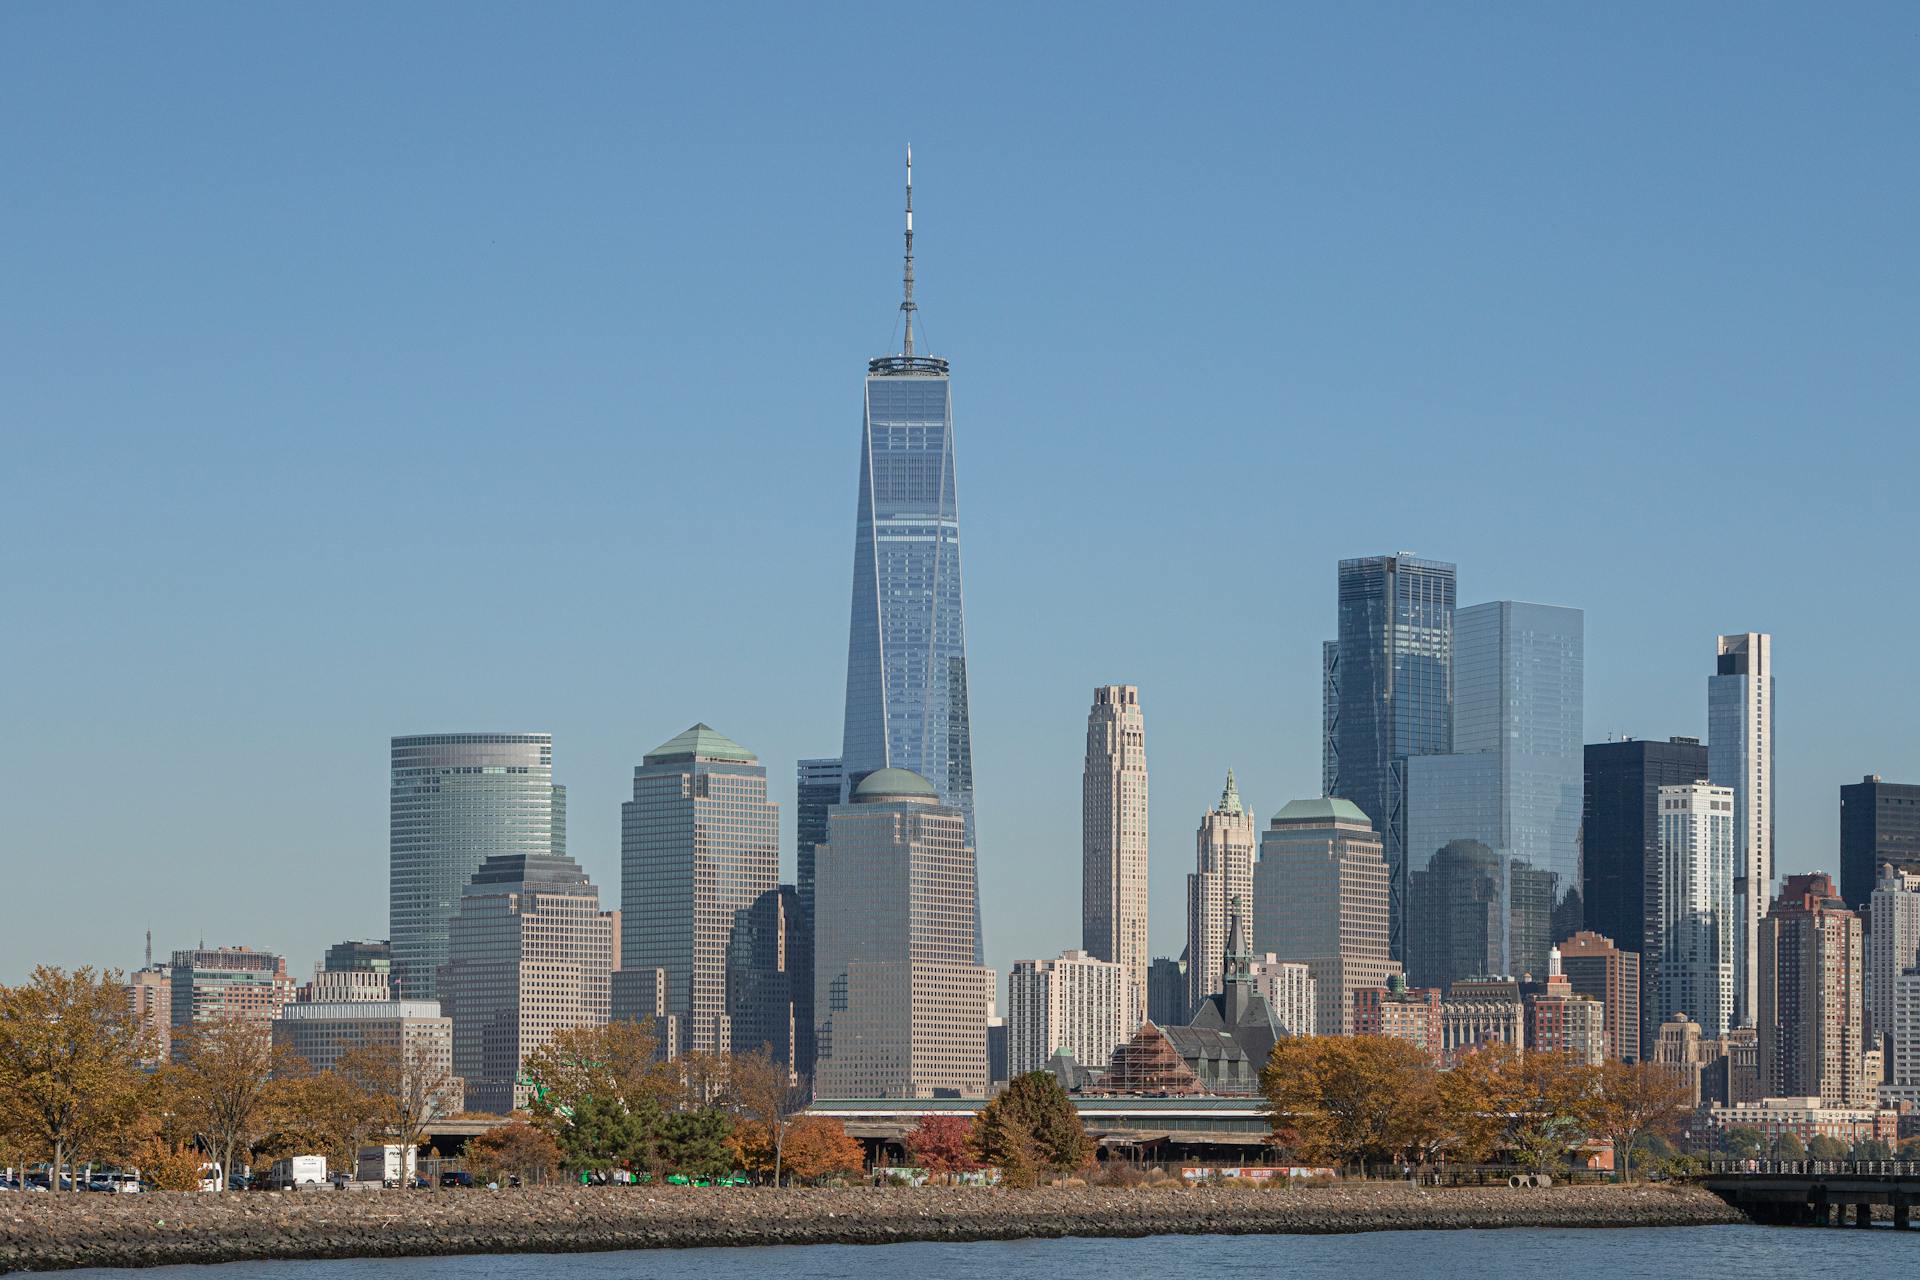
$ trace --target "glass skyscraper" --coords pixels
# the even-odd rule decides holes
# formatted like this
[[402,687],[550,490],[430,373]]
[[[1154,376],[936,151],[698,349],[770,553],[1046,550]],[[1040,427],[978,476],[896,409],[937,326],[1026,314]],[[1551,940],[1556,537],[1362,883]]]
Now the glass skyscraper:
[[[1414,757],[1407,761],[1405,845],[1411,875],[1407,917],[1409,935],[1424,929],[1423,908],[1438,927],[1442,901],[1422,902],[1421,885],[1440,890],[1447,877],[1420,877],[1440,851],[1458,842],[1475,843],[1489,853],[1500,891],[1491,917],[1498,926],[1497,946],[1490,948],[1504,975],[1545,977],[1549,943],[1582,928],[1579,834],[1584,780],[1583,723],[1583,614],[1577,609],[1500,600],[1458,610],[1453,619],[1453,753]],[[1489,975],[1454,972],[1443,980]],[[1415,982],[1435,982],[1432,973],[1419,973]],[[1409,955],[1423,951],[1409,940]]]
[[458,733],[396,737],[391,740],[390,809],[390,933],[395,998],[437,999],[437,972],[447,958],[448,925],[459,906],[464,888],[486,858],[514,854],[565,857],[565,789],[552,782],[552,735]]
[[943,803],[964,815],[968,845],[974,845],[974,810],[957,494],[948,361],[913,353],[911,170],[909,157],[905,338],[902,354],[869,360],[865,389],[842,752],[843,795],[880,768],[905,768],[933,782]]
[[1390,938],[1393,958],[1405,961],[1404,932],[1408,881],[1403,812],[1405,759],[1452,749],[1453,619],[1456,595],[1456,566],[1403,554],[1342,560],[1339,566],[1338,638],[1323,654],[1324,778],[1329,795],[1348,800],[1365,812],[1380,836],[1390,875]]

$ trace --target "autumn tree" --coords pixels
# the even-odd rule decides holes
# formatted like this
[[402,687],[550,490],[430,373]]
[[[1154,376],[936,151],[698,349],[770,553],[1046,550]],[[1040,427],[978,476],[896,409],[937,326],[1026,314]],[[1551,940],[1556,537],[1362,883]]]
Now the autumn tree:
[[1379,1036],[1329,1037],[1289,1037],[1277,1043],[1260,1077],[1276,1139],[1306,1160],[1344,1166],[1395,1159],[1414,1145],[1438,1147],[1442,1135],[1436,1127],[1431,1134],[1414,1121],[1426,1111],[1431,1119],[1442,1100],[1429,1081],[1433,1071],[1424,1053],[1409,1041]]
[[1610,1140],[1620,1166],[1622,1181],[1633,1181],[1632,1153],[1645,1136],[1666,1138],[1672,1135],[1690,1109],[1690,1093],[1674,1074],[1653,1063],[1625,1063],[1609,1059],[1600,1070],[1597,1095],[1591,1100],[1592,1130]]
[[545,1101],[549,1113],[564,1113],[585,1096],[596,1096],[634,1108],[649,1100],[664,1108],[679,1091],[680,1083],[672,1064],[657,1061],[658,1042],[649,1026],[633,1019],[620,1019],[608,1023],[560,1030],[544,1045],[526,1058],[520,1074],[532,1085],[536,1101]]
[[290,1056],[273,1048],[268,1027],[262,1020],[227,1011],[210,1020],[172,1033],[181,1060],[164,1071],[175,1110],[190,1123],[205,1148],[220,1164],[219,1189],[224,1192],[235,1171],[235,1155],[247,1156],[273,1120],[275,1064],[290,1073],[295,1069]]
[[418,1149],[433,1122],[457,1111],[463,1083],[453,1073],[449,1056],[426,1037],[404,1037],[398,1046],[362,1046],[343,1053],[335,1071],[369,1100],[367,1132],[382,1134],[388,1142]]
[[860,1173],[864,1165],[864,1150],[860,1142],[848,1135],[841,1121],[826,1117],[804,1116],[792,1122],[788,1129],[785,1146],[786,1164],[795,1178],[812,1182],[839,1175],[853,1176]]
[[794,1078],[790,1065],[774,1060],[770,1046],[765,1045],[747,1054],[734,1055],[728,1069],[726,1103],[736,1116],[729,1138],[740,1168],[753,1174],[771,1177],[776,1186],[782,1177],[785,1135],[794,1116],[806,1105],[806,1089]]
[[972,1134],[975,1155],[984,1163],[1001,1168],[1003,1179],[1013,1185],[1032,1185],[1042,1174],[1081,1169],[1094,1159],[1094,1148],[1068,1095],[1051,1072],[1040,1070],[1018,1076],[981,1111]]
[[504,1182],[516,1177],[525,1185],[537,1185],[561,1163],[562,1152],[551,1136],[522,1119],[517,1118],[469,1141],[466,1148],[467,1161],[496,1181]]
[[102,1153],[122,1146],[138,1114],[144,1034],[132,1016],[119,974],[83,967],[71,973],[39,965],[24,985],[0,989],[0,1129],[22,1145],[51,1154],[54,1173],[50,1185],[57,1190],[59,1173],[84,1152]]
[[980,1165],[973,1148],[973,1120],[956,1115],[927,1115],[905,1137],[905,1148],[910,1162],[932,1175],[949,1177],[953,1174],[977,1170]]
[[1520,1164],[1540,1171],[1560,1166],[1569,1150],[1583,1141],[1589,1132],[1596,1104],[1598,1069],[1573,1062],[1564,1055],[1542,1052],[1526,1053],[1506,1044],[1488,1044],[1469,1056],[1455,1071],[1466,1068],[1464,1079],[1479,1085],[1478,1108],[1499,1130],[1498,1147],[1511,1153]]

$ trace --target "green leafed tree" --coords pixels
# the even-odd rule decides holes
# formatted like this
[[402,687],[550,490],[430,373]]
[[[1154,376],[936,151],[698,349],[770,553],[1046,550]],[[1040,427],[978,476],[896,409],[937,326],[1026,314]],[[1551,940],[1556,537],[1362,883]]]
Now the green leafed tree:
[[973,1133],[974,1152],[983,1163],[1001,1168],[1003,1180],[1012,1185],[1032,1185],[1043,1176],[1085,1168],[1094,1159],[1094,1148],[1068,1095],[1051,1072],[1036,1071],[1017,1077],[981,1111]]

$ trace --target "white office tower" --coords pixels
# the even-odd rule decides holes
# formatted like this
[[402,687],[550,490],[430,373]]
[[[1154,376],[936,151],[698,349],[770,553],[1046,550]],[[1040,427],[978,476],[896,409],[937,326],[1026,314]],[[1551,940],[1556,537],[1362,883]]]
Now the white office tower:
[[1733,791],[1735,851],[1734,1026],[1753,1026],[1758,1002],[1758,926],[1772,902],[1774,869],[1773,768],[1774,681],[1770,634],[1742,632],[1718,637],[1716,674],[1709,679],[1709,782]]

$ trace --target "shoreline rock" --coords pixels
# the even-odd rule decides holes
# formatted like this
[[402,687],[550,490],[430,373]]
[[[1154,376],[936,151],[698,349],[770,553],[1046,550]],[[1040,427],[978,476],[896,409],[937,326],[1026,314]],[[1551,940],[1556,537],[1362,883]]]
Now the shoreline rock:
[[1747,1221],[1705,1189],[1680,1186],[1581,1186],[1539,1190],[1424,1188],[1381,1182],[1318,1187],[1064,1188],[1018,1191],[982,1188],[704,1189],[558,1186],[497,1192],[313,1191],[295,1193],[98,1195],[0,1194],[0,1272],[250,1261],[613,1251],[669,1248],[1219,1234],[1329,1234],[1388,1230],[1706,1226]]

